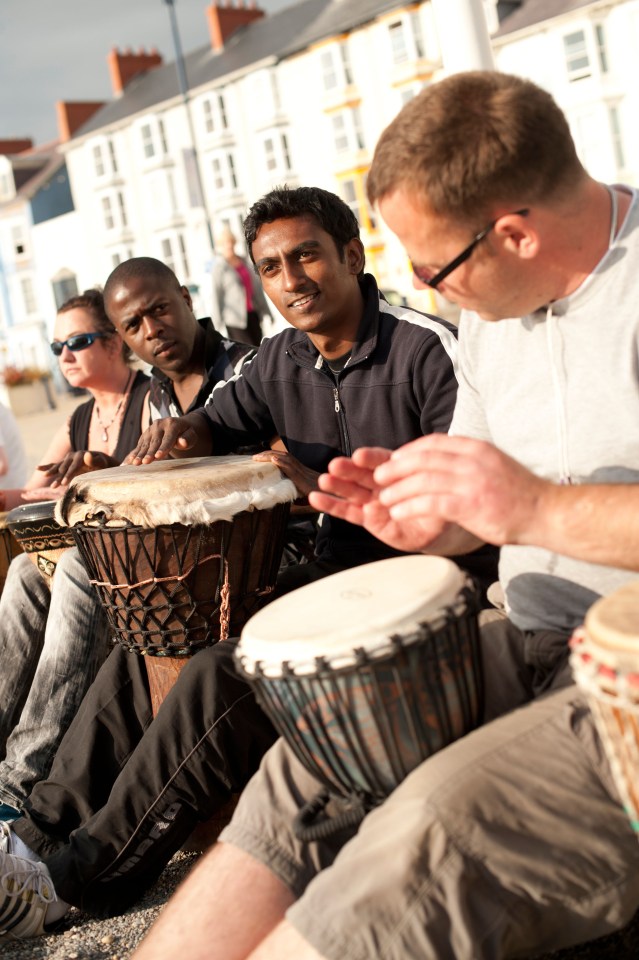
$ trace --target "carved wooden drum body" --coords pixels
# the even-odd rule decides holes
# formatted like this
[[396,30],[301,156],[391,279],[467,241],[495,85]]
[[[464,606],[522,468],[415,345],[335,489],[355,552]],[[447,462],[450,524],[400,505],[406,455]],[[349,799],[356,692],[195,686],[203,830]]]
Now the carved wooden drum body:
[[133,652],[146,656],[155,711],[185,659],[201,648],[239,633],[247,619],[270,598],[278,571],[290,502],[296,497],[294,485],[272,464],[255,461],[250,457],[215,457],[165,461],[136,467],[124,466],[76,477],[59,506],[59,516],[70,526],[119,642]]

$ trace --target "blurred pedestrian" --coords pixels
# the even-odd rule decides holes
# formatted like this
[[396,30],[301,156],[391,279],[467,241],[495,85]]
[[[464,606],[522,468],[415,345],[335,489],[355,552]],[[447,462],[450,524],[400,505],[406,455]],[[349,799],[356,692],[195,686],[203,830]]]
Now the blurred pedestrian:
[[224,259],[236,272],[242,284],[246,303],[246,316],[244,324],[236,327],[227,328],[230,337],[241,342],[246,342],[258,346],[263,336],[262,323],[263,318],[271,320],[271,315],[268,304],[259,279],[255,271],[249,263],[236,252],[236,239],[230,229],[226,227],[218,236],[217,245],[219,252]]

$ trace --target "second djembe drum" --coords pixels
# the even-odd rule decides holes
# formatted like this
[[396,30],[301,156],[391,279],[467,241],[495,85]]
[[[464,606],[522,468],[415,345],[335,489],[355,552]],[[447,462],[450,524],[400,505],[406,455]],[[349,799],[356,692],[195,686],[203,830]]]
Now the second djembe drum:
[[54,516],[56,501],[52,500],[24,504],[14,508],[6,514],[6,525],[21,548],[36,566],[47,584],[51,588],[57,564],[62,554],[71,547],[76,546],[73,534],[62,524],[58,522]]
[[296,497],[295,487],[273,464],[256,461],[246,455],[163,461],[147,465],[117,467],[76,477],[58,507],[59,518],[73,530],[76,541],[114,630],[115,639],[131,651],[146,657],[154,714],[187,658],[199,649],[240,633],[245,621],[270,599],[278,572],[290,502]]
[[295,828],[300,838],[311,841],[344,824],[343,817],[332,825],[323,815],[332,795],[348,801],[348,818],[355,823],[373,806],[383,801],[419,762],[476,727],[481,720],[483,694],[478,647],[478,597],[474,585],[453,562],[437,557],[406,556],[363,565],[309,584],[273,602],[246,623],[236,653],[239,670],[254,687],[259,702],[300,761],[325,787],[300,815]]

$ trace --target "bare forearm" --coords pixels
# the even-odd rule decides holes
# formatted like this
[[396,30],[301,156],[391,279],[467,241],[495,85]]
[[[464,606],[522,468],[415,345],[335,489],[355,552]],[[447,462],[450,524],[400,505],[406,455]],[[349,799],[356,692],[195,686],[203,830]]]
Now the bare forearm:
[[539,500],[539,507],[522,528],[512,539],[513,543],[538,546],[585,561],[639,571],[639,486],[626,484],[563,486],[548,483]]

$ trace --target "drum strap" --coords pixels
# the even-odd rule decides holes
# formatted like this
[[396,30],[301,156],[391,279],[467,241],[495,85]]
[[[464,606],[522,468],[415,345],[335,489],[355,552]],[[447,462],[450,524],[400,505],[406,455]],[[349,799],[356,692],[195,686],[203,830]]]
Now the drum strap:
[[326,788],[322,788],[316,795],[301,808],[294,820],[294,831],[297,838],[303,842],[312,842],[324,839],[342,830],[359,825],[366,815],[367,810],[363,802],[355,800],[349,808],[334,816],[324,815],[325,810],[331,800],[331,794]]

